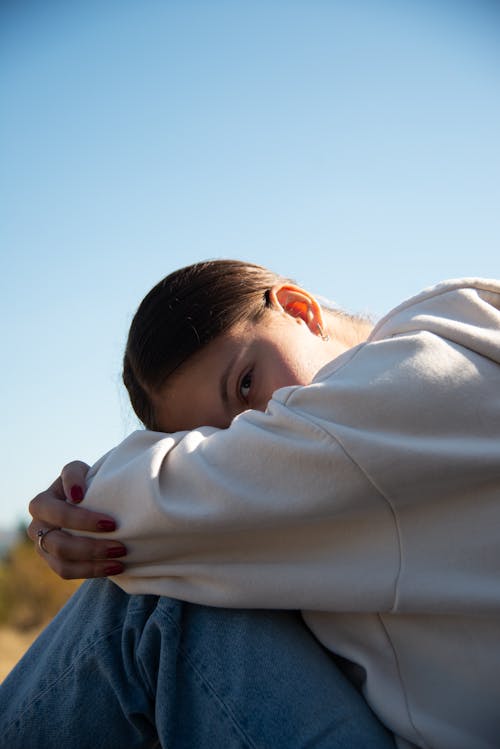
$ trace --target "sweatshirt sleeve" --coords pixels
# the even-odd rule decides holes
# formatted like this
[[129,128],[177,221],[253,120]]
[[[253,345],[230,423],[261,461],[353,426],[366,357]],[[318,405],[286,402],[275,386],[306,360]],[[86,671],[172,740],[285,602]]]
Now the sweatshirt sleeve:
[[[352,609],[354,602],[365,610],[392,608],[399,565],[398,541],[392,508],[333,436],[308,417],[286,404],[296,388],[278,390],[265,413],[248,411],[236,418],[227,430],[208,428],[170,435],[147,431],[137,431],[101,460],[92,474],[84,505],[114,514],[120,527],[113,535],[128,545],[127,571],[113,579],[127,592],[160,594],[210,605],[244,607]],[[319,392],[330,386],[326,382],[309,387]]]

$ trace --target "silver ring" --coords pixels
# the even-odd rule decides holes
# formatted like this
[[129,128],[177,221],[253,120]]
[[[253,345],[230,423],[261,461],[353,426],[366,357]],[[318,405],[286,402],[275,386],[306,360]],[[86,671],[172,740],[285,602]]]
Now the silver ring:
[[44,543],[44,538],[52,531],[59,529],[55,527],[50,528],[38,530],[37,535],[39,549],[44,553],[49,554],[50,552],[45,548]]

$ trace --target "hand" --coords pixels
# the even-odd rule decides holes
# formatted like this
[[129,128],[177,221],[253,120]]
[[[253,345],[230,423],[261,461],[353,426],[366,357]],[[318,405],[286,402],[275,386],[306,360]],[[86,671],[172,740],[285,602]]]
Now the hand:
[[[117,559],[126,555],[126,549],[120,542],[110,539],[99,539],[74,536],[61,528],[80,531],[109,532],[115,530],[116,526],[114,519],[109,516],[77,506],[84,496],[86,476],[90,466],[80,461],[74,461],[64,467],[59,478],[46,490],[37,495],[30,503],[29,510],[33,518],[27,532],[31,540],[35,542],[38,553],[54,572],[64,579],[89,578],[120,574],[124,569],[124,564]],[[43,550],[38,542],[38,530],[54,529],[43,538]]]

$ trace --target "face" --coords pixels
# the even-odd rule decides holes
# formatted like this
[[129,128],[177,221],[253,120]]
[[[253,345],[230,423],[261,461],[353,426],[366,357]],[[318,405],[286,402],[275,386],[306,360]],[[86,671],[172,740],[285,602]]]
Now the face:
[[168,432],[193,429],[204,425],[227,428],[236,415],[247,409],[265,410],[274,391],[283,386],[309,384],[324,365],[347,348],[331,340],[327,342],[305,322],[283,311],[269,310],[258,323],[246,322],[239,324],[210,343],[192,357],[170,377],[162,391],[153,399],[159,429]]

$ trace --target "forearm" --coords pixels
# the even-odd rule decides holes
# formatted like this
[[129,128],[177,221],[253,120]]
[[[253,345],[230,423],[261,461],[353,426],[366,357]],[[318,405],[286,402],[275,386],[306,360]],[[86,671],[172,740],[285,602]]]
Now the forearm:
[[[127,591],[162,594],[212,605],[288,608],[323,608],[350,609],[354,604],[366,610],[391,609],[394,592],[394,579],[399,562],[397,539],[392,516],[385,501],[335,442],[317,429],[314,449],[298,438],[299,427],[285,438],[279,426],[279,414],[272,414],[274,433],[262,428],[266,417],[262,414],[248,414],[228,430],[202,430],[172,437],[150,432],[136,432],[107,457],[93,478],[84,505],[117,515],[120,529],[115,535],[128,547],[127,570],[115,581]],[[362,494],[365,509],[362,514],[353,496]],[[367,564],[371,570],[369,585],[365,584]],[[302,470],[306,460],[310,471]]]

